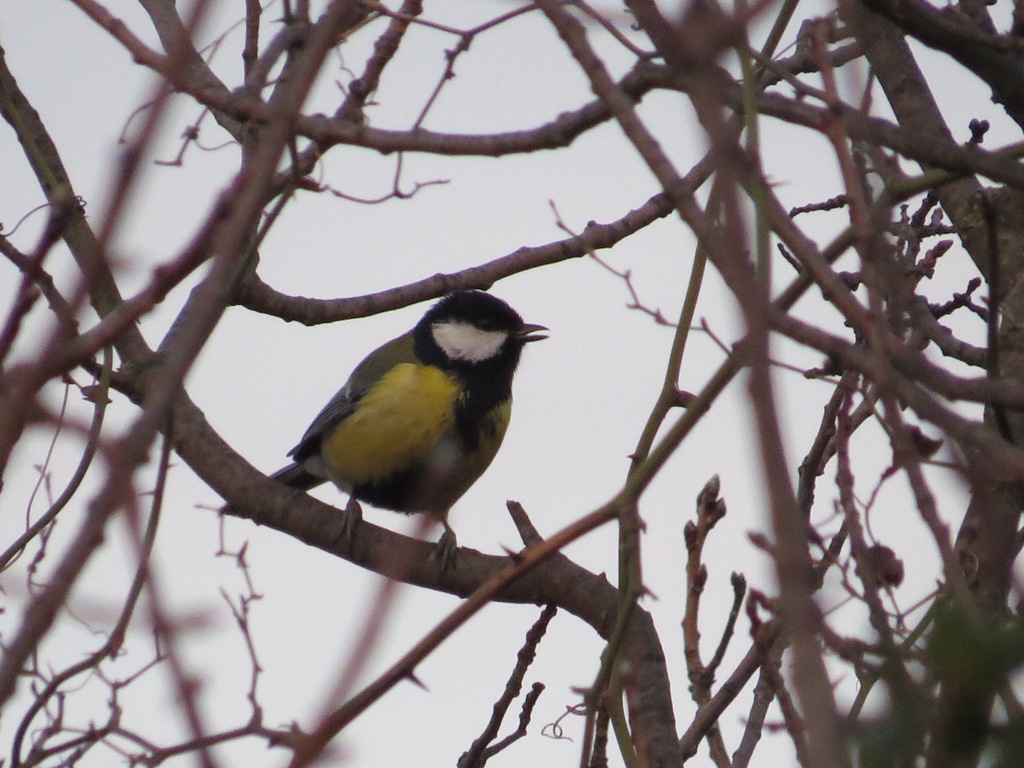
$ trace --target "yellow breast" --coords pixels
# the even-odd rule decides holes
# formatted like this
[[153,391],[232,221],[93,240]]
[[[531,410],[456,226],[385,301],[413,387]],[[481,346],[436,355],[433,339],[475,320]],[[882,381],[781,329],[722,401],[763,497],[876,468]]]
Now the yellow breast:
[[408,469],[421,460],[443,433],[453,425],[455,406],[459,391],[456,381],[437,368],[406,363],[395,366],[362,398],[357,407],[322,443],[322,456],[338,479],[349,485],[379,482],[394,474]]

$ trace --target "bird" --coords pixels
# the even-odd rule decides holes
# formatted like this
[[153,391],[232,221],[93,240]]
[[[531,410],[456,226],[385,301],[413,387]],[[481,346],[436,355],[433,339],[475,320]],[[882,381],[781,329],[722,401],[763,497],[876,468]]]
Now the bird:
[[436,553],[444,570],[453,564],[458,541],[447,519],[450,509],[481,476],[496,456],[509,424],[512,402],[512,382],[525,344],[547,338],[545,326],[527,323],[508,303],[482,290],[457,290],[434,304],[410,331],[380,346],[358,364],[347,381],[314,419],[297,444],[288,454],[293,462],[270,477],[290,487],[306,491],[328,481],[350,496],[343,533],[350,539],[361,513],[359,502],[407,514],[425,513],[434,517],[444,528]]

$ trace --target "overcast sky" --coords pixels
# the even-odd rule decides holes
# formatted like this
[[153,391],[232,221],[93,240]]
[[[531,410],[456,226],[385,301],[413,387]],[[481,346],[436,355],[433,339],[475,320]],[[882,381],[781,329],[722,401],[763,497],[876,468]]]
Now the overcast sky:
[[[281,292],[324,298],[354,296],[494,259],[520,248],[561,239],[551,202],[571,228],[617,219],[658,191],[654,180],[613,125],[605,125],[565,151],[497,160],[406,156],[402,184],[440,180],[407,200],[365,205],[302,191],[262,247],[259,275]],[[462,545],[493,553],[520,544],[503,505],[508,497],[522,502],[542,533],[549,535],[611,497],[620,486],[636,441],[659,388],[672,331],[625,307],[630,297],[623,282],[591,260],[583,259],[509,278],[492,288],[530,321],[550,327],[550,340],[527,347],[515,386],[515,413],[506,443],[491,469],[458,504],[450,517]],[[279,468],[313,416],[368,350],[414,325],[425,305],[369,319],[312,328],[229,309],[188,381],[189,392],[216,429],[251,462],[268,473]],[[676,687],[677,720],[684,725],[691,716],[679,626],[684,590],[682,529],[701,486],[717,472],[730,511],[710,542],[705,641],[715,643],[729,600],[728,572],[742,569],[751,585],[770,593],[773,579],[746,534],[767,528],[744,384],[739,379],[683,446],[643,500],[645,577]],[[153,79],[70,3],[57,0],[0,0],[0,40],[20,85],[42,115],[93,221],[101,220],[122,132],[131,129],[133,111],[153,93]],[[272,531],[227,519],[224,535],[232,548],[247,542],[252,575],[263,600],[253,607],[253,626],[264,671],[260,685],[267,725],[308,724],[349,653],[380,579]],[[339,741],[351,766],[451,765],[482,728],[538,608],[495,604],[484,611],[426,662],[418,673],[430,692],[404,684],[355,723]],[[243,581],[231,560],[212,556],[219,547],[218,498],[176,461],[156,554],[157,572],[178,620],[203,626],[188,638],[189,664],[203,679],[203,708],[211,728],[238,726],[247,715],[248,659],[219,591],[237,594]],[[431,129],[467,133],[533,127],[591,99],[587,83],[541,16],[534,14],[478,38],[426,124]],[[236,171],[239,153],[209,118],[202,125],[203,152],[191,147],[181,168],[148,164],[114,244],[127,294],[192,237],[211,200]],[[573,616],[557,616],[526,683],[546,682],[529,737],[491,764],[571,764],[579,752],[580,718],[562,722],[570,743],[539,736],[593,679],[602,643]],[[673,319],[679,311],[693,254],[693,238],[671,217],[600,255],[617,269],[629,269],[642,301]],[[368,115],[375,126],[405,128],[429,94],[455,39],[433,30],[415,28]],[[835,168],[824,139],[809,133],[786,133],[765,122],[770,175],[787,205],[819,201],[839,190]],[[365,679],[391,664],[458,601],[407,587]],[[117,529],[73,596],[75,611],[86,623],[114,610],[130,570],[122,531]],[[335,149],[318,173],[324,182],[350,195],[371,199],[389,191],[395,160],[363,150]],[[793,471],[817,425],[829,388],[783,370],[778,377]],[[0,126],[0,216],[5,232],[43,200],[10,129]],[[0,528],[5,542],[19,529],[50,431],[41,427],[20,448],[6,474]],[[656,96],[641,107],[681,168],[698,159],[705,144],[682,97]],[[312,112],[330,109],[350,68],[358,72],[379,27],[372,25],[343,46],[319,84]],[[138,696],[152,717],[153,734],[180,727],[164,673],[157,671],[150,683],[125,690],[125,709]],[[681,387],[697,392],[725,356],[709,336],[695,332],[687,350]],[[569,555],[587,568],[615,576],[617,536],[609,527],[570,547]],[[716,275],[710,274],[699,312],[727,344],[742,334]],[[501,2],[428,2],[431,18],[465,27],[509,7]],[[150,160],[174,158],[182,132],[199,114],[189,99],[179,98],[168,116]],[[970,117],[1000,118],[981,90],[952,79],[941,95],[962,103],[961,140]],[[64,621],[48,645],[52,658],[72,662],[88,643],[82,627]],[[281,765],[286,756],[253,741],[226,751],[235,765]],[[237,28],[212,59],[215,70],[233,87],[240,71]],[[188,293],[184,285],[142,327],[154,346]],[[105,3],[142,39],[157,45],[143,12],[130,0]],[[220,0],[202,36],[212,41],[238,20],[243,3]],[[0,580],[15,608],[22,600],[27,557]],[[147,657],[148,634],[141,622],[123,662],[125,671]],[[882,541],[913,535],[914,529],[876,515],[873,530]],[[46,215],[36,211],[10,239],[28,251]],[[607,36],[592,34],[618,74],[629,61]],[[64,449],[53,459],[54,485],[59,488],[76,453]],[[17,274],[0,263],[0,301],[6,309]],[[841,215],[820,215],[812,226],[824,238],[843,224]],[[370,521],[409,531],[405,517],[367,510]],[[805,368],[818,362],[781,344],[776,357]],[[938,294],[963,285],[964,273],[940,274],[933,288]],[[933,587],[910,578],[901,595],[907,604]],[[722,721],[732,742],[742,726],[738,709]],[[67,256],[55,253],[47,266],[67,279]],[[744,625],[724,669],[748,647]],[[16,625],[18,609],[0,616],[5,637]],[[345,497],[327,487],[316,495],[341,506]],[[112,418],[125,422],[133,412],[118,401]],[[823,606],[841,602],[839,589],[824,590]],[[0,748],[8,743],[14,720],[0,725]],[[45,393],[55,407],[63,392],[55,383]],[[862,472],[871,477],[870,449],[864,446]],[[889,458],[879,451],[875,475]],[[888,503],[901,504],[902,487]]]

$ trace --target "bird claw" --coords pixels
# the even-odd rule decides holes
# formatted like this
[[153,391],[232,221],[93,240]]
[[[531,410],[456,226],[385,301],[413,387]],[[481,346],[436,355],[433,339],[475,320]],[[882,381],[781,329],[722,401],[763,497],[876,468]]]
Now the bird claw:
[[347,549],[352,547],[354,541],[356,530],[363,519],[361,506],[356,499],[352,497],[342,512],[341,528],[339,536],[339,541],[343,543]]
[[441,536],[436,547],[431,556],[439,562],[442,573],[452,568],[455,562],[458,545],[454,531],[443,521],[444,531]]

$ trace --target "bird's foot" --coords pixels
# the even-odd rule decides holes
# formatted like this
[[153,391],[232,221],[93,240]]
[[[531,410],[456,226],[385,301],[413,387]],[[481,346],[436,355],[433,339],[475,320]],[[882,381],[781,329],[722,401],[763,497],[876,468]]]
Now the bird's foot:
[[442,521],[444,530],[432,555],[440,564],[442,573],[453,567],[455,562],[458,545],[455,533],[447,523],[446,521]]
[[351,497],[348,503],[342,512],[341,530],[338,538],[347,548],[351,548],[355,538],[355,534],[356,530],[363,519],[361,506],[355,498]]

